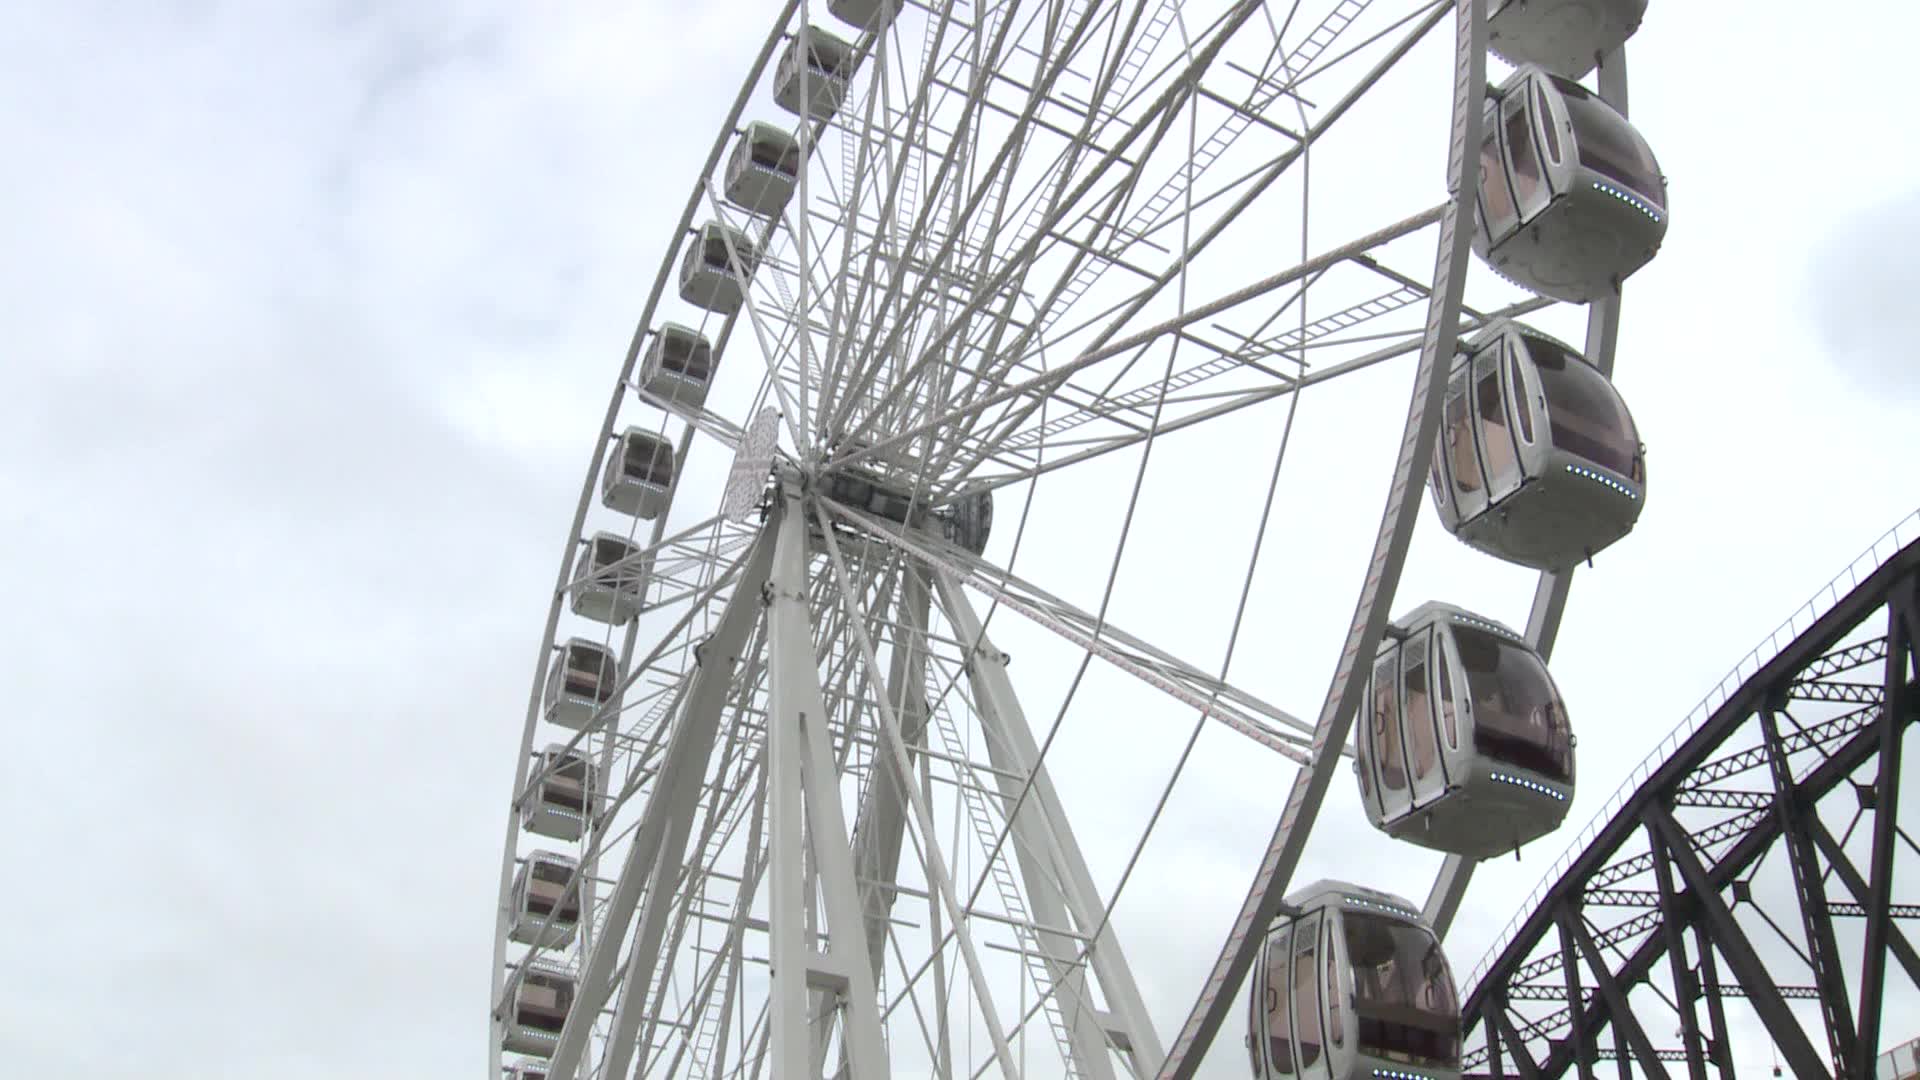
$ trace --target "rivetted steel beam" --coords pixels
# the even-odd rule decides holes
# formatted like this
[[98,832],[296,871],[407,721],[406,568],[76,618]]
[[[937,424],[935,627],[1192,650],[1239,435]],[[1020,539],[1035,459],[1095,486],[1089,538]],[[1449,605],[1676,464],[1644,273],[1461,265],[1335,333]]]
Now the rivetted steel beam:
[[1560,929],[1578,948],[1593,976],[1596,988],[1609,1013],[1614,1030],[1631,1048],[1642,1068],[1649,1075],[1665,1080],[1668,1075],[1654,1047],[1632,1011],[1625,993],[1617,983],[1582,920],[1569,906],[1562,904],[1554,915]]
[[1744,931],[1720,897],[1718,889],[1694,853],[1684,831],[1667,810],[1657,802],[1646,809],[1648,822],[1660,832],[1669,857],[1687,886],[1689,896],[1712,939],[1727,960],[1751,1004],[1796,1075],[1803,1077],[1827,1077],[1831,1074],[1784,1001]]
[[1834,1062],[1848,1061],[1853,1057],[1854,1026],[1821,874],[1815,856],[1813,842],[1805,827],[1803,808],[1798,805],[1791,769],[1780,735],[1776,713],[1765,706],[1757,713],[1775,789],[1774,812],[1778,817],[1815,982],[1821,989],[1821,1006]]
[[1920,635],[1920,573],[1899,582],[1889,595],[1885,695],[1880,723],[1879,770],[1875,785],[1875,802],[1864,954],[1860,987],[1859,1042],[1850,1063],[1857,1075],[1869,1075],[1877,1049],[1884,981],[1896,829],[1902,735],[1915,709],[1913,690],[1906,675],[1914,656],[1916,637]]

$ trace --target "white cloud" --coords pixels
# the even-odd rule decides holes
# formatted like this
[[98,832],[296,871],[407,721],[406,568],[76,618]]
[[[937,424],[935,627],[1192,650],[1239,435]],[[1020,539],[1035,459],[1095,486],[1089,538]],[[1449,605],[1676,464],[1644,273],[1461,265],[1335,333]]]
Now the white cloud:
[[[10,611],[5,672],[22,747],[0,774],[0,806],[18,823],[12,855],[49,888],[11,891],[1,908],[19,934],[0,1029],[23,1073],[69,1076],[441,1075],[480,1060],[493,880],[536,628],[593,427],[675,218],[765,26],[728,6],[600,3],[559,8],[475,7],[39,6],[0,45],[0,226],[7,356],[0,368],[0,591]],[[1884,3],[1833,25],[1657,5],[1634,49],[1634,110],[1675,186],[1668,248],[1629,286],[1618,378],[1652,449],[1649,510],[1635,533],[1578,576],[1553,666],[1582,732],[1581,787],[1567,836],[1733,659],[1914,501],[1898,470],[1910,417],[1901,283],[1920,161],[1901,112],[1900,8]],[[1411,367],[1404,361],[1308,393],[1233,673],[1249,690],[1310,719],[1318,705],[1375,526]],[[1220,663],[1281,414],[1274,405],[1157,446],[1113,603],[1115,621],[1207,669]],[[1164,1038],[1180,1020],[1263,847],[1293,769],[1210,726],[1116,915]],[[1192,713],[1097,663],[1064,728],[1055,768],[1102,887],[1112,887]],[[1434,160],[1441,67],[1423,57],[1393,98],[1360,109],[1319,163],[1312,251],[1421,208],[1434,184],[1395,163]],[[1136,458],[1125,452],[1042,482],[1019,571],[1089,608],[1098,605],[1121,509],[1101,493],[1130,488]],[[1365,826],[1342,774],[1297,880],[1347,875],[1421,898],[1439,858],[1387,843]],[[1532,580],[1455,545],[1425,521],[1395,611],[1440,594],[1518,623]],[[1454,942],[1462,974],[1559,847],[1557,837],[1481,873]],[[1294,217],[1277,207],[1194,272],[1193,296],[1211,296],[1292,261]],[[1052,722],[1073,652],[1005,614],[993,623],[1037,728]],[[743,329],[717,399],[739,419],[759,371]],[[1217,1076],[1245,1067],[1232,1021],[1208,1066]],[[717,478],[724,455],[703,443],[690,476]],[[1424,239],[1395,251],[1400,270],[1425,272]],[[1002,497],[996,555],[1012,536],[1014,498]]]

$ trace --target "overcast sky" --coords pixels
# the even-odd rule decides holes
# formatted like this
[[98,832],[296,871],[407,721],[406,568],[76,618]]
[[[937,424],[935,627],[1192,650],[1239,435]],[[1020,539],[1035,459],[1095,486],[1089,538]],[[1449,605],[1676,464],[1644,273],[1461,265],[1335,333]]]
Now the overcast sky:
[[[604,398],[681,199],[766,28],[731,4],[250,4],[24,5],[0,40],[0,349],[0,585],[16,750],[0,773],[14,884],[0,901],[12,973],[0,995],[0,1072],[63,1077],[472,1076],[482,1047],[501,824],[545,600]],[[1664,252],[1629,287],[1618,375],[1651,450],[1649,508],[1636,532],[1577,580],[1553,667],[1584,736],[1574,831],[1639,757],[1765,632],[1920,499],[1907,476],[1920,380],[1912,361],[1920,220],[1920,141],[1911,136],[1907,51],[1920,16],[1890,0],[1817,21],[1784,1],[1746,4],[1735,19],[1709,6],[1657,2],[1633,51],[1633,111],[1672,182],[1673,227]],[[1161,1035],[1169,1038],[1239,899],[1290,772],[1211,731],[1173,819],[1204,898],[1149,891],[1119,922],[1142,949]],[[1470,564],[1428,517],[1395,611],[1442,592],[1521,624],[1529,581]],[[1384,459],[1356,487],[1287,518],[1293,574],[1377,524]],[[1453,956],[1462,975],[1560,847],[1552,838],[1472,895]],[[1321,630],[1283,707],[1311,716],[1338,643]],[[1148,635],[1205,664],[1218,662],[1220,631],[1165,624]],[[1074,560],[1067,523],[1037,527],[1031,577]],[[1061,783],[1084,794],[1155,759],[1114,756]],[[1409,366],[1381,375],[1374,407],[1397,431]],[[1410,858],[1378,882],[1419,899],[1432,864]],[[1300,879],[1340,870],[1350,824],[1316,849]],[[1168,559],[1137,587],[1164,590],[1213,570]],[[1357,573],[1320,598],[1350,608]],[[1328,805],[1354,807],[1343,777]]]

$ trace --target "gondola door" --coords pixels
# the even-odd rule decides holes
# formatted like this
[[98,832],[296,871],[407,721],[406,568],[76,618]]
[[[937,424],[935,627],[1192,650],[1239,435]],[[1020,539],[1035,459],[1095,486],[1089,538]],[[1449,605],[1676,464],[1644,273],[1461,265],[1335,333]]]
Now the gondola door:
[[1377,771],[1376,784],[1383,821],[1391,823],[1411,812],[1411,791],[1401,733],[1401,716],[1398,699],[1397,661],[1400,649],[1396,646],[1377,660],[1371,684],[1372,712],[1368,728],[1371,756]]
[[[1322,935],[1320,967],[1322,972],[1321,990],[1323,999],[1325,1044],[1329,1067],[1335,1077],[1350,1076],[1354,1055],[1349,1039],[1349,1027],[1357,1022],[1351,1011],[1350,970],[1344,944],[1344,935],[1339,906],[1329,905]],[[1351,1037],[1358,1039],[1356,1030]]]
[[1262,1021],[1258,1028],[1264,1036],[1255,1052],[1257,1062],[1264,1061],[1266,1077],[1292,1078],[1296,1071],[1289,990],[1291,984],[1290,965],[1293,924],[1289,923],[1275,930],[1268,936],[1259,974],[1261,990],[1256,999]]
[[1404,737],[1413,808],[1427,806],[1445,793],[1446,782],[1437,729],[1437,720],[1429,659],[1433,630],[1427,626],[1401,645],[1400,684]]
[[1495,505],[1519,488],[1522,480],[1522,472],[1507,409],[1508,398],[1500,359],[1509,345],[1504,337],[1497,347],[1484,348],[1472,361],[1473,396],[1472,407],[1476,423],[1489,500]]
[[1551,191],[1542,166],[1533,123],[1528,113],[1526,88],[1529,84],[1522,84],[1511,91],[1501,101],[1500,115],[1502,140],[1513,198],[1522,226],[1533,220],[1551,203]]
[[1320,941],[1323,913],[1316,910],[1305,916],[1296,924],[1293,946],[1291,993],[1292,1016],[1298,1074],[1304,1080],[1327,1080],[1330,1072],[1321,1020],[1322,955]]
[[1469,387],[1470,365],[1462,362],[1450,376],[1444,403],[1442,444],[1439,451],[1443,456],[1458,520],[1464,522],[1472,520],[1486,508],[1488,500],[1484,475],[1476,448]]

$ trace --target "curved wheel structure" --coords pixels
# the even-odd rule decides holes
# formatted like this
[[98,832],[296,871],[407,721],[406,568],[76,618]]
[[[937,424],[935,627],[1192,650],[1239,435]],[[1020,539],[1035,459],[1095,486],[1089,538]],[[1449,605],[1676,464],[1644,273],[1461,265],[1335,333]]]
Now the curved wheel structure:
[[[795,0],[778,13],[723,120],[668,243],[597,436],[545,624],[508,814],[493,957],[489,1070],[545,1077],[659,1075],[1193,1075],[1216,1034],[1348,750],[1348,732],[1408,551],[1458,340],[1492,322],[1552,306],[1492,277],[1468,285],[1488,65],[1486,0],[1324,0],[1006,4]],[[1295,445],[1300,404],[1410,357],[1413,382],[1382,516],[1323,707],[1311,722],[1269,702],[1255,664],[1234,664],[1262,558],[1274,562],[1282,476],[1339,471],[1340,484],[1375,492],[1381,478],[1341,467],[1347,447]],[[1147,930],[1112,917],[1122,895],[1154,889],[1155,827],[1206,724],[1223,725],[1295,777],[1269,853],[1183,1028],[1163,1042],[1126,943]],[[1132,623],[1121,586],[1150,572],[1124,559],[1146,491],[1183,487],[1155,451],[1257,416],[1264,445],[1211,456],[1210,473],[1244,482],[1261,511],[1240,527],[1195,530],[1189,553],[1241,568],[1223,657],[1198,663],[1185,634]],[[1125,681],[1131,712],[1172,721],[1168,774],[1121,836],[1072,804],[1073,726],[1102,722],[1080,687],[1102,677]],[[1015,572],[1037,505],[1066,498],[1087,509],[1074,537],[1097,585],[1057,588]],[[1570,584],[1565,572],[1542,575],[1526,637],[1547,652]],[[1611,370],[1618,288],[1588,307],[1587,359]],[[995,641],[1025,634],[1065,657],[1025,683]],[[1454,859],[1434,887],[1428,919],[1444,931],[1472,865]],[[1625,112],[1624,62],[1613,52],[1599,66],[1600,96]],[[1198,487],[1176,512],[1205,522],[1214,511]],[[1411,140],[1405,118],[1446,126]]]
[[1646,1076],[1755,1074],[1768,1054],[1797,1077],[1873,1077],[1881,1042],[1908,1037],[1920,993],[1920,956],[1899,924],[1920,915],[1911,881],[1919,861],[1900,785],[1903,734],[1920,715],[1915,641],[1920,632],[1920,513],[1891,530],[1749,655],[1647,758],[1531,898],[1476,971],[1464,1011],[1473,1042],[1466,1065],[1476,1075],[1557,1077],[1584,1074],[1600,1059],[1617,1059]]

